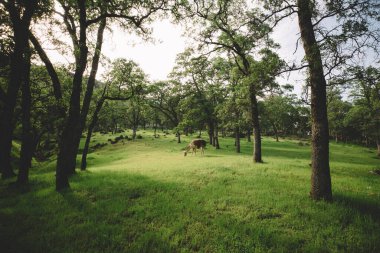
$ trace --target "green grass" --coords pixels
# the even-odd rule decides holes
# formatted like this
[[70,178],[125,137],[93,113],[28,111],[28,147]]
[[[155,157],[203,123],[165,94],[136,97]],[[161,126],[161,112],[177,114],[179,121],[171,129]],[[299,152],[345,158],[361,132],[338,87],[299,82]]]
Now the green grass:
[[[152,133],[140,131],[144,138],[136,141],[108,145],[88,155],[88,171],[78,173],[70,179],[72,190],[58,194],[54,189],[54,161],[37,164],[32,168],[30,190],[23,192],[8,187],[9,181],[0,181],[0,252],[380,252],[380,177],[369,172],[380,165],[374,151],[363,147],[331,143],[331,168],[334,203],[313,202],[308,196],[310,188],[310,146],[300,146],[296,140],[282,139],[277,143],[271,138],[264,138],[263,143],[264,164],[253,164],[251,143],[242,140],[242,154],[235,154],[232,138],[220,138],[221,151],[208,146],[204,156],[183,156],[182,150],[191,137],[183,137],[183,144],[177,144],[174,135],[161,136],[157,139],[152,138]],[[95,134],[92,144],[105,142],[111,136]]]

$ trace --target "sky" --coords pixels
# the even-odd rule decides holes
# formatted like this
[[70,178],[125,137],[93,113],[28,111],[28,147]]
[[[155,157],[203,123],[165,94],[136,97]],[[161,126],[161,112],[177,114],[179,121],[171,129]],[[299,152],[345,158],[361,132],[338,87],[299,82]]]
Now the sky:
[[[177,53],[183,52],[186,47],[192,41],[183,35],[184,31],[180,25],[173,24],[168,20],[157,21],[152,24],[153,32],[152,36],[156,42],[150,42],[144,41],[133,34],[128,34],[122,31],[117,30],[112,33],[107,35],[103,48],[103,54],[112,59],[120,57],[131,59],[138,63],[143,70],[148,74],[151,80],[164,80],[171,71],[174,66]],[[285,22],[280,24],[273,34],[274,40],[282,45],[278,52],[281,57],[290,62],[299,61],[303,56],[303,49],[301,45],[296,52],[296,43],[298,34],[297,19],[290,19]],[[289,82],[296,85],[296,92],[301,93],[301,84],[303,80],[303,76],[298,73],[291,73],[279,78],[279,82],[283,84]],[[103,69],[99,71],[102,73]]]
[[[191,40],[184,35],[184,28],[177,24],[173,24],[169,19],[156,20],[150,27],[153,29],[152,37],[154,42],[150,41],[145,41],[133,33],[129,33],[118,28],[112,28],[112,32],[106,31],[102,50],[102,54],[112,60],[119,58],[124,58],[134,60],[144,71],[152,81],[165,80],[175,64],[176,55],[184,51],[187,45],[191,44]],[[298,36],[298,30],[297,17],[293,19],[289,19],[279,24],[272,35],[273,39],[282,46],[278,51],[279,55],[288,62],[299,62],[303,56],[303,49],[301,45],[298,46],[298,50],[296,52],[296,43]],[[280,84],[284,84],[289,83],[295,86],[294,93],[301,94],[304,77],[300,72],[293,72],[289,74],[285,74],[278,79]],[[68,64],[74,61],[67,56],[64,56],[45,43],[49,57],[56,63]],[[97,79],[103,80],[106,70],[106,66],[101,64],[99,68]],[[70,44],[69,39],[59,36],[58,38],[65,41]]]
[[148,74],[151,80],[164,80],[173,68],[177,54],[183,51],[186,46],[186,38],[181,35],[183,31],[181,27],[173,24],[168,20],[160,20],[162,21],[157,21],[152,24],[153,31],[152,36],[155,42],[149,41],[145,41],[134,34],[128,34],[125,32],[117,29],[112,33],[108,33],[103,48],[103,54],[113,60],[120,57],[133,60],[139,64],[146,74]]

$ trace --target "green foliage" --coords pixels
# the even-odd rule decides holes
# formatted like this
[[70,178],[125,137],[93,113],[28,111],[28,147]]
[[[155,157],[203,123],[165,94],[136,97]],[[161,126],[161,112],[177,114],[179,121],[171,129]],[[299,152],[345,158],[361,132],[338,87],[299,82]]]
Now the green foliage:
[[262,117],[263,127],[267,129],[271,129],[271,133],[273,130],[277,137],[279,134],[284,135],[304,135],[304,119],[302,118],[300,104],[294,97],[288,96],[275,95],[271,95],[264,100],[262,104]]
[[351,103],[342,100],[342,98],[340,95],[340,90],[336,89],[336,90],[333,89],[328,92],[328,113],[329,127],[331,134],[335,136],[337,141],[340,137],[340,139],[348,134],[350,130],[348,129],[351,124],[347,123],[349,122],[350,113],[349,113],[352,108]]

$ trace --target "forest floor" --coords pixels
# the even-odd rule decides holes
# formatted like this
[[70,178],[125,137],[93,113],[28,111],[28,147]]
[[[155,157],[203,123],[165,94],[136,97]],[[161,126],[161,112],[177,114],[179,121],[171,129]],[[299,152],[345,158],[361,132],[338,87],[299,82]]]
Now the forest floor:
[[[185,158],[182,151],[191,137],[183,137],[181,145],[177,143],[174,134],[153,138],[152,131],[140,131],[142,139],[109,144],[89,154],[88,171],[78,173],[70,178],[71,190],[61,193],[55,192],[55,160],[35,164],[31,171],[29,190],[21,192],[9,186],[10,180],[0,182],[0,252],[165,252],[380,252],[380,176],[369,171],[380,168],[380,160],[376,157],[375,150],[353,145],[331,143],[331,171],[334,201],[330,203],[312,201],[309,197],[310,183],[310,145],[305,141],[282,139],[278,142],[268,136],[263,139],[263,164],[252,164],[252,144],[242,139],[242,154],[235,153],[233,138],[220,138],[221,150],[208,146],[204,156],[190,154]],[[97,133],[93,138],[92,146],[120,135],[101,135]],[[130,131],[122,135],[131,135]]]

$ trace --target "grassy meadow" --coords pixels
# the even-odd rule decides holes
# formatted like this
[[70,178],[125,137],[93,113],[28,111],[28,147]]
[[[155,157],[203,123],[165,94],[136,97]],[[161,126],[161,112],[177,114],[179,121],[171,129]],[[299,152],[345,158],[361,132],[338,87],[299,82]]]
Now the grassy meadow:
[[[0,252],[7,252],[215,252],[380,252],[380,176],[369,172],[380,167],[380,162],[374,150],[359,146],[331,143],[331,169],[334,203],[313,202],[308,196],[310,185],[310,145],[305,141],[282,139],[278,142],[268,136],[263,139],[263,164],[252,164],[252,143],[242,140],[242,154],[235,154],[233,138],[220,138],[221,150],[216,150],[210,146],[206,148],[204,156],[194,155],[183,156],[182,150],[192,137],[182,137],[182,144],[177,144],[174,134],[165,135],[161,133],[155,140],[152,131],[138,131],[144,138],[133,141],[120,142],[113,145],[109,144],[88,154],[88,171],[79,172],[70,179],[71,190],[61,193],[55,192],[55,160],[34,164],[30,177],[30,189],[22,191],[9,187],[10,180],[0,182]],[[102,135],[96,132],[92,142],[92,146],[120,135]],[[132,135],[130,130],[122,135]]]

